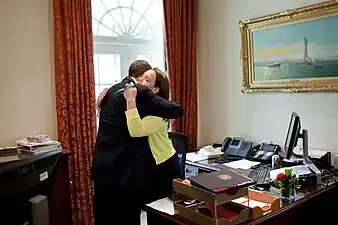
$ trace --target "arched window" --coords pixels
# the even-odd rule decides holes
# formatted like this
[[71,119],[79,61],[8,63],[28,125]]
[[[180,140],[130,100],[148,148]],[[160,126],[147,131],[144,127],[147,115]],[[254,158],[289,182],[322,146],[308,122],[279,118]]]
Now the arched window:
[[137,59],[143,59],[148,61],[153,67],[156,66],[163,69],[165,64],[164,29],[163,9],[162,0],[92,0],[92,23],[94,39],[94,57],[96,94],[97,96],[104,87],[109,87],[118,82],[127,75],[129,65]]

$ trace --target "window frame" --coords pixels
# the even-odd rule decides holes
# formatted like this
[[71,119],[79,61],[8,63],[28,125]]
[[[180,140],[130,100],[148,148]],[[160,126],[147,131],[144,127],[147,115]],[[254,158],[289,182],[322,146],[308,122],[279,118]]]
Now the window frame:
[[[102,2],[106,10],[103,14],[98,17],[94,17],[91,19],[96,21],[97,33],[94,33],[93,39],[94,49],[94,58],[96,54],[116,54],[120,55],[120,68],[121,80],[128,75],[128,69],[130,64],[137,59],[139,55],[144,55],[152,57],[159,57],[161,62],[155,66],[162,68],[166,71],[166,57],[165,36],[165,32],[164,21],[160,24],[154,26],[153,29],[158,29],[161,24],[163,33],[163,40],[149,39],[144,39],[132,37],[132,35],[112,36],[107,36],[97,35],[101,33],[99,32],[100,26],[104,26],[112,30],[115,28],[109,28],[103,23],[103,18],[113,11],[119,9],[126,8],[141,15],[140,20],[131,30],[137,30],[137,26],[139,25],[140,21],[144,20],[147,24],[151,25],[145,16],[148,10],[154,2],[154,0],[151,0],[145,11],[141,12],[134,8],[133,9],[133,5],[129,7],[119,5],[112,8],[107,8],[105,4]],[[95,71],[95,87],[98,87],[106,85],[114,85],[114,83],[102,83],[99,79],[100,75],[100,70],[99,68],[100,62],[98,62],[98,67]],[[117,24],[115,20],[114,20],[116,27],[127,25],[127,23],[122,25],[121,24]],[[97,91],[96,89],[95,93],[100,93],[101,90]],[[153,35],[152,31],[149,35]],[[157,54],[159,51],[161,55]],[[130,20],[128,25],[129,26],[130,26]],[[158,58],[154,59],[158,61]]]

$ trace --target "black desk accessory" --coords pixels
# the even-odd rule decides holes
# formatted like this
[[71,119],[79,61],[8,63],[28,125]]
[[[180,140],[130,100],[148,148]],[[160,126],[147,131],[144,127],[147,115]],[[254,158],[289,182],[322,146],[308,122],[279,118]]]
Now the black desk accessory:
[[262,162],[267,163],[271,163],[272,156],[276,154],[281,151],[281,147],[279,145],[273,144],[261,143],[263,144],[260,144],[253,146],[246,156],[246,159],[254,161]]
[[248,153],[251,150],[253,142],[247,141],[242,138],[238,137],[232,137],[234,138],[228,137],[226,137],[223,142],[221,149],[222,152],[227,155],[236,156],[244,158]]
[[61,154],[61,149],[53,151],[34,156],[32,156],[14,161],[0,164],[0,211],[1,225],[20,225],[24,224],[31,219],[31,211],[29,199],[37,195],[45,195],[50,201],[56,176],[56,169],[58,165]]
[[222,147],[222,144],[217,143],[213,143],[212,146],[214,148]]
[[215,159],[216,164],[217,163],[222,163],[220,164],[227,163],[234,161],[243,159],[243,158],[239,156],[227,155],[225,154],[223,155],[219,158]]
[[248,177],[249,177],[255,181],[257,181],[256,182],[255,186],[260,187],[269,187],[271,182],[270,173],[271,168],[267,167],[262,167],[258,169],[252,169],[249,173]]

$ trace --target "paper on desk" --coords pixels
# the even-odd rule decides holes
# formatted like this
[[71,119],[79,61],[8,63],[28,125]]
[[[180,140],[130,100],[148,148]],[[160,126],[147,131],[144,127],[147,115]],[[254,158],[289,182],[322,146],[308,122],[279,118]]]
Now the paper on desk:
[[[308,149],[308,154],[310,157],[319,159],[327,154],[327,152],[326,151],[318,150]],[[299,149],[294,149],[294,153],[298,155],[303,155],[303,150]]]
[[252,167],[256,166],[260,164],[260,162],[256,162],[247,160],[245,159],[240,160],[234,161],[227,163],[222,164],[224,165],[234,169],[242,169],[247,170],[251,168]]
[[270,171],[270,178],[274,180],[275,180],[278,174],[280,173],[284,173],[285,171],[285,169],[293,169],[294,174],[296,174],[298,176],[309,174],[311,174],[311,172],[309,168],[305,165],[297,165],[297,166],[282,168]]
[[208,156],[206,155],[201,154],[193,152],[189,152],[191,153],[187,153],[186,158],[186,160],[193,162],[197,162],[201,161],[209,159],[208,158]]
[[250,199],[249,199],[246,197],[242,197],[238,198],[231,201],[245,206],[249,206],[251,208],[257,207],[257,206],[261,208],[269,207],[272,205],[270,204]]
[[159,211],[170,215],[174,215],[175,214],[174,209],[173,201],[171,199],[167,198],[163,198],[149,204],[146,205],[154,209]]

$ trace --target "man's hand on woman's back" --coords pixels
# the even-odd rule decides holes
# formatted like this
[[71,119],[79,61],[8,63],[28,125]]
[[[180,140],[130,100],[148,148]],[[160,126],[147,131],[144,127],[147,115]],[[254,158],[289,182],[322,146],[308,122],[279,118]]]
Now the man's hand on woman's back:
[[107,88],[106,88],[102,91],[101,92],[98,97],[96,105],[97,109],[98,107],[99,109],[102,102],[103,99],[107,93],[109,89]]
[[157,95],[151,90],[146,86],[138,84],[136,86],[138,90],[138,98],[139,98],[143,99],[143,103],[146,104],[146,107],[149,115],[155,116],[168,119],[176,119],[182,116],[183,116],[183,110],[182,106],[174,102],[169,101],[160,97]]

